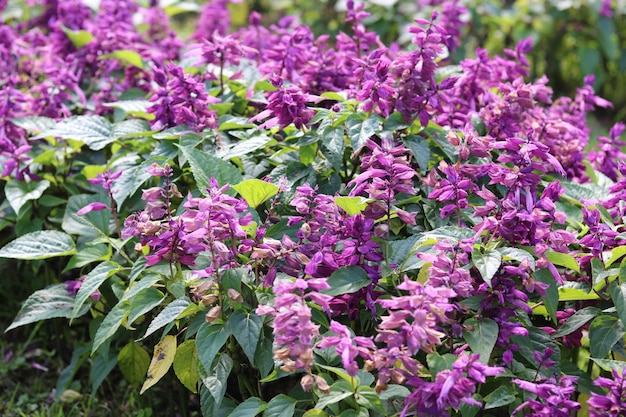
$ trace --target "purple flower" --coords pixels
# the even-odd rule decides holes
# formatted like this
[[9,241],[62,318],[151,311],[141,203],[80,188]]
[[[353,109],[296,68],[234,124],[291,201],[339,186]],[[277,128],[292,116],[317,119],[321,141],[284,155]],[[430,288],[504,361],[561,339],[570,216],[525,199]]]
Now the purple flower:
[[522,389],[535,395],[521,404],[513,411],[512,415],[516,415],[526,409],[523,415],[528,416],[530,411],[532,415],[541,416],[568,417],[581,408],[580,403],[571,399],[576,390],[575,384],[579,377],[562,375],[557,382],[554,377],[539,383],[526,381],[517,379],[512,380]]
[[301,89],[293,85],[285,87],[281,79],[277,77],[272,77],[272,84],[279,89],[270,93],[268,99],[269,102],[266,109],[250,119],[251,122],[256,121],[263,120],[270,116],[273,116],[258,127],[263,128],[268,128],[278,124],[281,129],[293,123],[299,129],[307,125],[314,115],[314,111],[307,107],[307,102],[317,101],[317,97],[302,92]]
[[338,336],[324,336],[321,341],[317,344],[317,348],[323,348],[335,347],[336,352],[341,358],[343,367],[347,371],[349,375],[354,376],[358,373],[359,367],[355,359],[359,356],[365,360],[372,360],[371,351],[376,348],[371,338],[357,336],[353,336],[349,329],[345,326],[333,320],[330,325],[330,330]]
[[91,203],[77,211],[76,215],[84,215],[93,211],[100,211],[109,208],[107,205],[101,202],[93,202]]
[[591,392],[591,397],[587,402],[589,406],[589,413],[590,417],[623,417],[626,409],[626,381],[624,378],[624,369],[620,371],[614,369],[612,372],[612,379],[604,377],[597,377],[594,381],[594,385],[604,388],[609,391],[604,394],[599,394],[595,392]]

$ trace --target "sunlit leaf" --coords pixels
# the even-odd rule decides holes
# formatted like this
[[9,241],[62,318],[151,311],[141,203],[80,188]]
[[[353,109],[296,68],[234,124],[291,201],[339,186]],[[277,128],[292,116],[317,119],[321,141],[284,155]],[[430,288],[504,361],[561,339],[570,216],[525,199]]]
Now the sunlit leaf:
[[0,249],[0,258],[6,258],[28,260],[34,260],[73,255],[76,251],[75,243],[71,237],[63,232],[46,230],[29,233],[19,237],[6,245]]

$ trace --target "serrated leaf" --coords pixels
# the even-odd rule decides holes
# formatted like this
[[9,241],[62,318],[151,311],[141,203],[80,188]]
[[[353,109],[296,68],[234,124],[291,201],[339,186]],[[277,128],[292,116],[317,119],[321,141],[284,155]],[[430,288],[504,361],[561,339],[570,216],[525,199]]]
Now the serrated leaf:
[[123,170],[122,174],[118,179],[114,181],[113,189],[115,190],[113,195],[117,205],[120,206],[142,186],[152,175],[147,170],[154,162],[158,163],[163,162],[164,158],[161,157],[157,158],[151,158],[142,162],[138,165]]
[[546,251],[545,254],[547,260],[552,263],[556,265],[564,267],[575,271],[580,272],[579,264],[574,257],[568,254],[552,251]]
[[591,323],[589,329],[589,340],[591,357],[599,359],[605,359],[613,346],[625,336],[624,327],[621,321],[617,317],[606,315],[602,315],[595,318]]
[[341,169],[345,147],[344,135],[344,131],[343,127],[328,127],[322,136],[322,152],[326,157],[337,172]]
[[419,136],[413,135],[408,135],[404,140],[404,142],[409,149],[412,151],[413,157],[417,163],[421,171],[425,173],[428,168],[428,165],[431,158],[431,151],[428,142],[423,138]]
[[[5,331],[6,332],[21,326],[52,318],[71,318],[74,302],[74,297],[68,294],[64,283],[49,286],[45,289],[39,290],[30,295],[27,300],[23,303],[15,319]],[[77,315],[83,315],[89,310],[89,306],[84,306]]]
[[496,250],[488,250],[483,254],[478,250],[472,251],[472,261],[480,273],[484,281],[491,287],[491,281],[494,275],[496,274],[500,267],[502,262],[502,254]]
[[218,155],[221,159],[228,160],[237,157],[241,157],[249,154],[265,146],[269,143],[274,141],[268,136],[266,135],[257,135],[241,141],[231,148],[223,155]]
[[13,118],[8,119],[14,124],[26,130],[31,133],[39,134],[40,133],[53,128],[57,124],[56,120],[47,117],[37,116],[27,116],[29,117]]
[[28,201],[39,199],[50,186],[50,182],[46,180],[43,180],[27,182],[10,179],[5,186],[5,195],[11,207],[17,215],[22,207]]
[[327,282],[330,288],[321,291],[322,293],[334,296],[353,293],[371,284],[372,280],[368,276],[364,269],[358,266],[346,266],[340,268],[332,273]]
[[211,188],[211,176],[217,180],[218,184],[222,186],[226,184],[235,185],[241,182],[243,178],[237,168],[229,162],[223,160],[193,148],[182,147],[177,145],[182,153],[188,161],[198,188],[201,193],[207,195],[207,188]]
[[115,138],[127,138],[149,136],[152,132],[150,126],[146,121],[137,119],[132,119],[128,120],[124,120],[114,124],[112,127],[112,136]]
[[154,318],[148,327],[145,334],[141,339],[144,339],[153,333],[157,330],[167,325],[177,319],[177,317],[192,303],[186,298],[181,298],[171,302]]
[[534,271],[536,267],[535,259],[532,254],[522,249],[510,247],[504,247],[496,249],[504,256],[502,257],[506,259],[506,258],[514,260],[518,262],[527,261],[530,266],[532,271]]
[[[380,398],[378,393],[372,387],[366,386],[359,386],[355,395],[356,402],[361,406],[369,410],[379,413],[383,416],[386,411],[383,406],[382,401]],[[369,415],[369,411],[367,414]]]
[[108,54],[103,54],[98,57],[99,60],[111,58],[119,60],[119,61],[136,67],[140,69],[144,69],[144,65],[142,57],[137,52],[130,50],[119,50]]
[[78,250],[76,254],[72,256],[63,270],[62,273],[69,271],[76,268],[80,268],[94,262],[110,260],[111,255],[111,251],[109,246],[105,244],[98,244]]
[[469,345],[472,350],[472,352],[480,354],[480,360],[483,362],[488,363],[492,352],[497,340],[499,331],[498,325],[493,319],[485,318],[480,321],[478,321],[472,318],[464,321],[464,326],[467,330],[463,332],[465,340]]
[[116,263],[107,261],[100,264],[87,274],[83,282],[76,295],[75,304],[72,313],[71,321],[76,318],[85,301],[101,286],[104,281],[122,269],[122,267]]
[[580,328],[588,322],[592,320],[598,316],[602,313],[600,309],[596,307],[589,306],[577,311],[564,322],[553,335],[554,338],[565,336],[572,333]]
[[350,216],[354,216],[354,215],[362,212],[366,209],[368,204],[367,199],[360,197],[334,196],[334,200],[337,205],[341,208]]
[[235,311],[228,321],[232,333],[252,365],[253,363],[263,324],[263,319],[259,316],[251,314],[245,314],[240,311]]
[[227,341],[229,336],[232,334],[230,326],[226,326],[223,324],[214,324],[208,325],[204,324],[200,329],[196,337],[196,344],[198,351],[198,357],[205,369],[212,369],[212,364],[217,354]]
[[33,232],[19,237],[6,245],[0,249],[0,258],[4,258],[28,260],[33,260],[72,255],[77,252],[74,241],[70,236],[63,232],[46,230]]
[[153,356],[148,368],[145,381],[139,393],[142,394],[148,389],[156,384],[167,372],[173,363],[176,352],[177,344],[176,336],[171,335],[167,335],[155,346]]
[[198,358],[195,339],[189,339],[178,346],[173,364],[174,372],[181,383],[190,391],[197,394],[198,373],[197,371],[198,365]]
[[296,399],[295,399],[283,394],[279,394],[273,398],[268,402],[267,407],[264,413],[263,412],[263,417],[291,417],[294,415],[296,403]]
[[131,340],[128,344],[123,347],[119,353],[117,358],[119,366],[123,376],[131,386],[137,387],[144,379],[150,363],[150,356],[148,352],[137,343]]
[[[331,385],[330,390],[328,394],[321,395],[315,407],[317,409],[323,409],[330,405],[335,404],[344,399],[353,396],[352,387],[347,381],[342,380],[336,382]],[[269,409],[269,403],[268,406]]]
[[250,207],[256,208],[261,204],[277,194],[278,190],[279,190],[277,186],[271,183],[257,179],[248,179],[230,187],[234,189],[244,198]]
[[369,138],[373,136],[381,127],[381,119],[375,115],[371,115],[364,120],[362,115],[356,113],[348,116],[345,123],[347,130],[347,134],[352,146],[353,153],[357,153],[365,144]]
[[250,397],[240,404],[230,413],[229,417],[253,417],[265,409],[265,402],[260,399],[256,397]]
[[87,145],[92,150],[100,150],[117,139],[113,134],[112,125],[106,118],[96,115],[82,115],[80,116],[73,116],[67,119],[61,121],[51,129],[47,130],[36,136],[36,138],[40,138],[52,136],[67,139],[72,139],[81,141]]
[[203,385],[208,389],[213,398],[215,403],[214,408],[217,411],[220,407],[227,389],[227,380],[232,370],[233,362],[231,358],[223,352],[219,357],[211,375],[202,378]]

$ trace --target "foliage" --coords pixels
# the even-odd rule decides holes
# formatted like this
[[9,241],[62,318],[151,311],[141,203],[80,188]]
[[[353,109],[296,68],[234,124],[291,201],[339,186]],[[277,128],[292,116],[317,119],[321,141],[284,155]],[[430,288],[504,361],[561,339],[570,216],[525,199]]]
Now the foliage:
[[290,16],[263,27],[259,13],[251,12],[248,25],[231,31],[228,2],[216,1],[203,5],[196,30],[186,46],[169,27],[168,8],[104,0],[95,11],[79,1],[47,2],[34,15],[8,6],[4,14],[2,58],[0,153],[4,199],[0,227],[9,236],[0,249],[0,258],[18,277],[43,276],[50,278],[25,301],[7,332],[44,320],[65,318],[76,332],[73,358],[57,380],[56,398],[70,394],[77,371],[90,366],[90,389],[94,395],[118,369],[134,395],[148,395],[169,379],[178,379],[177,388],[198,396],[202,415],[325,416],[396,415],[473,416],[479,413],[568,415],[584,408],[601,416],[622,399],[626,305],[625,195],[626,177],[620,122],[589,153],[588,113],[611,103],[595,95],[590,77],[573,97],[554,97],[547,77],[531,78],[528,57],[532,41],[525,39],[503,55],[490,56],[484,49],[453,66],[448,54],[460,45],[460,9],[452,2],[408,28],[410,48],[389,47],[366,25],[368,14],[362,6],[347,2],[346,31],[322,37]]

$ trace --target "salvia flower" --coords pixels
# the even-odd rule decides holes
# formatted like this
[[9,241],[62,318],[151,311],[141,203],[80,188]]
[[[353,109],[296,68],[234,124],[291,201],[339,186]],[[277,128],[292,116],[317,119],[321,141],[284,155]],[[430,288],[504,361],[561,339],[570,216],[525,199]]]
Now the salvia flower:
[[249,120],[254,121],[263,120],[270,116],[272,117],[259,126],[261,128],[269,128],[278,124],[281,129],[293,123],[299,129],[307,125],[312,118],[314,114],[313,110],[307,107],[307,103],[313,101],[317,101],[317,97],[302,92],[300,88],[294,85],[284,86],[282,79],[274,76],[271,81],[274,86],[279,89],[270,93],[268,99],[269,102],[266,109]]
[[589,413],[590,417],[624,417],[626,414],[626,381],[624,377],[624,369],[620,371],[614,369],[611,373],[613,378],[608,378],[600,376],[595,379],[593,384],[609,391],[604,394],[599,394],[595,392],[591,392],[591,397],[587,402],[589,406]]
[[581,404],[571,398],[576,390],[576,382],[579,378],[574,376],[563,375],[559,377],[558,381],[553,378],[548,379],[542,382],[531,382],[513,378],[513,382],[523,390],[534,395],[518,406],[512,413],[513,416],[518,415],[523,411],[523,415],[565,417],[569,417],[581,408]]

